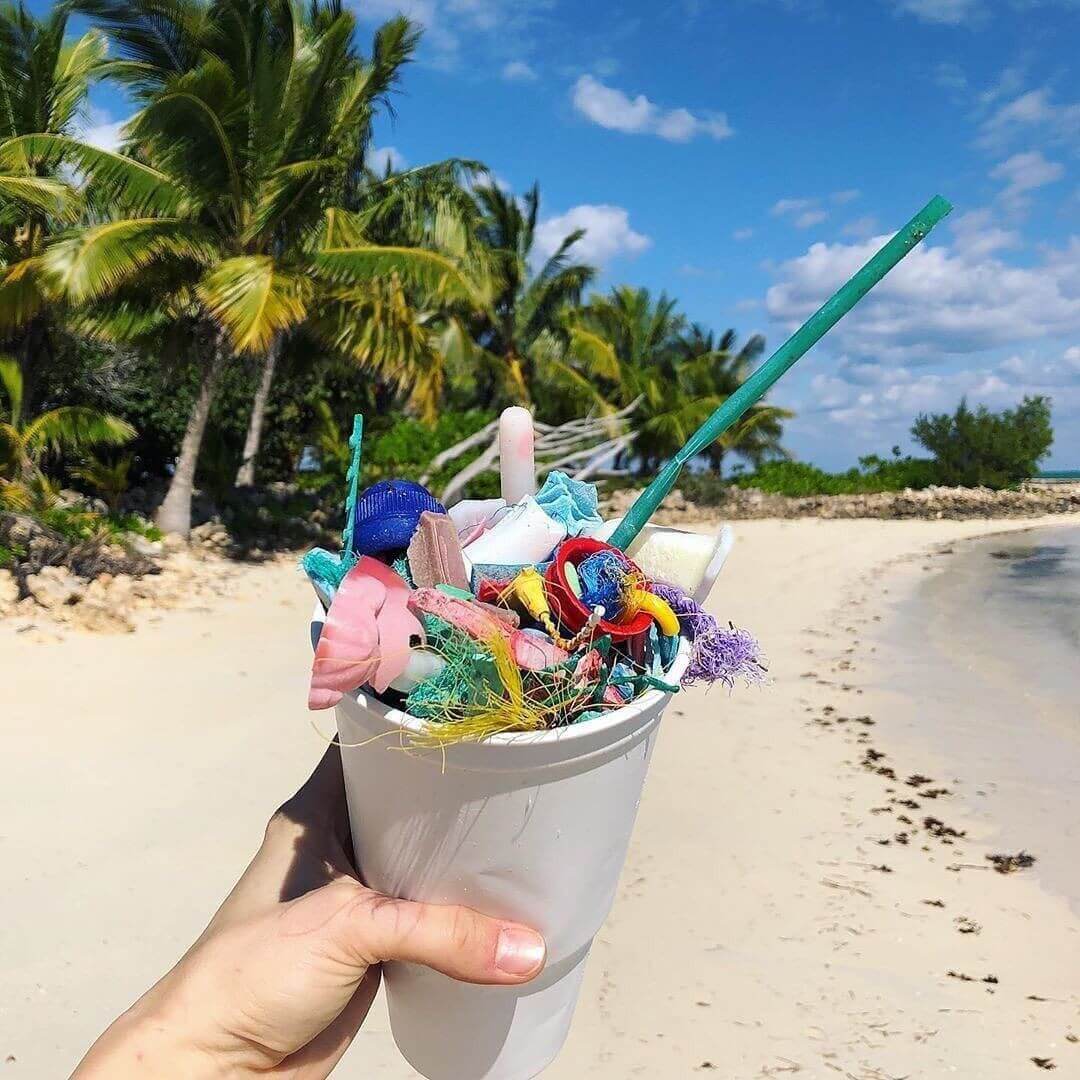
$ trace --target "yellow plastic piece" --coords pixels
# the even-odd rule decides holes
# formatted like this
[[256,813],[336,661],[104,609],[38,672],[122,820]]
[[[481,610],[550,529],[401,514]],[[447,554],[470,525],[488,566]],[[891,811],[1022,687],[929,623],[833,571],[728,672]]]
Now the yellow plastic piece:
[[544,587],[544,580],[540,573],[532,566],[521,571],[510,584],[509,590],[534,619],[542,621],[551,614]]
[[546,594],[544,577],[533,567],[528,567],[519,572],[502,595],[505,598],[512,597],[527,611],[530,616],[542,624],[556,644],[567,651],[572,651],[582,642],[591,636],[599,619],[597,615],[592,616],[580,632],[569,639],[562,637],[552,615]]
[[[632,589],[627,596],[627,612],[634,614],[640,611],[644,611],[654,619],[662,633],[666,636],[677,636],[680,632],[680,624],[678,618],[669,604],[661,598],[644,589]],[[627,615],[632,618],[632,614]]]

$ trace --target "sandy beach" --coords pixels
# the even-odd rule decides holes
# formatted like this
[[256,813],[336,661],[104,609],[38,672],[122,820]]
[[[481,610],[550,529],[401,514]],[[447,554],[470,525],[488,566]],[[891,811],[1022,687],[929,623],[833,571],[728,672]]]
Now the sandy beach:
[[[1013,521],[749,521],[736,524],[738,542],[709,606],[759,636],[771,659],[772,686],[759,690],[687,692],[675,702],[662,730],[615,910],[598,937],[569,1042],[547,1077],[799,1077],[869,1080],[954,1076],[1011,1080],[1056,1068],[1055,1076],[1080,1076],[1080,915],[1053,845],[1030,870],[998,875],[985,857],[1028,843],[987,812],[979,794],[994,765],[985,758],[965,769],[965,741],[941,737],[919,720],[935,698],[934,683],[912,672],[905,644],[919,590],[981,535],[1079,522],[1077,516]],[[268,814],[304,779],[332,731],[315,732],[306,712],[308,586],[289,560],[237,569],[209,602],[141,619],[134,635],[25,629],[25,618],[0,622],[0,712],[5,740],[0,808],[0,880],[4,897],[0,936],[0,1077],[29,1078],[64,1076],[104,1025],[172,964],[197,935],[256,847]],[[397,1053],[380,1003],[336,1075],[401,1079],[414,1075]],[[984,702],[953,703],[968,724]]]

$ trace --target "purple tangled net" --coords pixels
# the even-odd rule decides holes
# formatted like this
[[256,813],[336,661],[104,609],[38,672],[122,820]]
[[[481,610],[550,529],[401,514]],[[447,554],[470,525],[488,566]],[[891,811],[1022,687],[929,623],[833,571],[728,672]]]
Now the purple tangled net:
[[749,686],[765,682],[767,671],[759,643],[748,631],[729,626],[724,628],[716,617],[707,612],[679,587],[655,581],[650,587],[651,591],[669,604],[679,619],[684,633],[692,642],[691,660],[682,680],[684,685],[720,682],[731,689],[739,678]]

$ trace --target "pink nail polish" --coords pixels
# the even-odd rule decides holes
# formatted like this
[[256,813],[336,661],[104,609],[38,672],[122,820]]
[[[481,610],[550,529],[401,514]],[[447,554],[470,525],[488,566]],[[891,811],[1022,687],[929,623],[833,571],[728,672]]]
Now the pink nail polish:
[[546,948],[543,938],[535,932],[523,928],[509,927],[500,932],[496,950],[495,961],[496,968],[503,973],[515,976],[524,976],[532,974],[542,966],[546,953]]

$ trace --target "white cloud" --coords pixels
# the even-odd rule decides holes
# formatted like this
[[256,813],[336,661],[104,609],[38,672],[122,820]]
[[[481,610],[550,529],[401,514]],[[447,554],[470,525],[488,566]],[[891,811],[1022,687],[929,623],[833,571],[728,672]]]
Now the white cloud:
[[115,121],[108,110],[91,104],[87,110],[84,122],[77,128],[77,137],[93,146],[106,150],[113,151],[117,150],[123,139],[123,129],[129,118]]
[[864,239],[877,233],[879,229],[877,218],[871,215],[867,215],[862,217],[855,219],[844,226],[841,231],[845,235],[860,239]]
[[400,171],[406,167],[407,161],[403,154],[394,146],[388,146],[378,147],[372,146],[368,148],[367,159],[368,166],[376,172],[381,174],[386,172],[388,164],[393,171]]
[[127,121],[121,121],[95,125],[88,128],[82,133],[82,140],[103,150],[116,151],[121,144],[123,135],[123,127]]
[[832,201],[838,205],[844,205],[858,199],[861,195],[860,189],[845,189],[834,192],[831,196]]
[[982,0],[896,0],[896,12],[914,15],[922,21],[948,25],[959,25],[977,18],[983,14]]
[[940,87],[958,95],[968,90],[969,84],[966,74],[957,64],[947,61],[941,61],[934,68],[934,82]]
[[782,216],[803,211],[815,205],[816,200],[808,198],[783,198],[774,203],[770,211],[771,215],[776,216]]
[[995,83],[977,94],[977,103],[986,109],[995,102],[1019,94],[1027,81],[1029,65],[1026,56],[1020,62],[1007,65],[1002,71]]
[[950,371],[922,371],[900,366],[857,365],[843,361],[835,373],[817,373],[810,381],[809,400],[804,403],[804,411],[823,413],[827,421],[844,429],[847,436],[855,435],[863,446],[880,446],[903,440],[918,413],[952,411],[963,397],[973,406],[982,405],[998,410],[1015,406],[1026,395],[1041,394],[1051,398],[1056,417],[1074,416],[1080,404],[1080,379],[1064,360],[1044,359],[1014,355],[997,365],[987,364]]
[[951,228],[955,236],[954,249],[957,254],[968,260],[977,260],[999,250],[1017,247],[1021,241],[1019,233],[996,225],[990,210],[983,208],[970,211],[951,220]]
[[697,115],[684,108],[665,109],[655,104],[642,94],[632,98],[621,90],[608,86],[591,75],[582,75],[572,88],[572,100],[576,110],[601,127],[630,134],[653,134],[670,141],[685,142],[699,135],[707,135],[715,139],[723,139],[734,133],[723,112]]
[[572,249],[575,258],[601,266],[620,255],[634,256],[648,249],[652,242],[650,238],[636,231],[630,226],[628,213],[624,208],[605,204],[581,204],[563,214],[542,220],[536,229],[536,244],[539,254],[546,258],[554,253],[565,236],[577,228],[586,229],[585,235]]
[[1035,133],[1050,142],[1070,143],[1080,138],[1080,102],[1056,104],[1049,88],[1043,88],[1027,91],[997,107],[981,123],[975,145],[987,150],[998,151],[1018,138],[1029,138]]
[[460,61],[464,41],[474,46],[482,36],[484,46],[497,45],[507,49],[508,43],[519,42],[541,13],[551,6],[551,0],[349,0],[359,19],[369,23],[378,23],[402,13],[425,27],[423,55],[435,66],[447,69],[455,67]]
[[802,229],[809,228],[827,219],[829,213],[821,208],[818,198],[782,198],[773,204],[770,211],[771,215],[777,217],[788,217],[797,228]]
[[741,242],[751,239],[754,234],[753,228],[746,227],[735,230],[732,235],[734,240]]
[[[916,248],[829,336],[833,346],[857,358],[908,364],[928,363],[946,357],[1070,336],[1080,332],[1080,238],[1074,238],[1065,248],[1045,251],[1039,266],[1011,267],[982,249],[968,237],[969,243],[954,249],[941,244]],[[766,297],[769,314],[786,327],[795,328],[872,255],[887,237],[879,236],[858,244],[813,244],[804,255],[781,264]]]
[[1029,151],[1015,154],[993,168],[990,174],[992,178],[1005,181],[1006,186],[1002,193],[1002,199],[1016,207],[1023,205],[1026,193],[1061,179],[1066,171],[1060,163],[1047,160],[1040,151]]
[[521,60],[507,62],[502,69],[501,74],[503,79],[509,81],[529,82],[538,80],[537,72],[527,63]]
[[821,209],[811,209],[803,212],[795,217],[794,222],[795,226],[800,229],[806,229],[822,222],[828,218],[828,213]]

